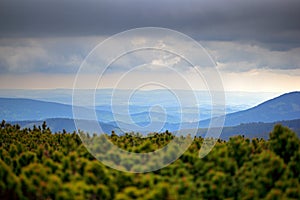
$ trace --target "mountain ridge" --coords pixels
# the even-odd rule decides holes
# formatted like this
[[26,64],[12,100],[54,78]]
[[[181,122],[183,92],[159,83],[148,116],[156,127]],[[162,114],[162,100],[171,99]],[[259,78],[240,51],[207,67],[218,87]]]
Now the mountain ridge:
[[[237,126],[243,123],[263,122],[268,123],[285,120],[300,119],[300,91],[293,91],[268,100],[253,107],[245,110],[227,114],[224,127],[233,126]],[[66,118],[73,119],[72,105],[64,104],[53,102],[49,102],[23,98],[0,98],[0,118],[1,118],[7,121],[40,121],[53,118],[62,119]],[[139,131],[143,130],[146,132],[157,131],[156,129],[152,130],[145,128],[149,124],[153,123],[155,125],[148,128],[159,127],[161,124],[162,113],[146,112],[133,113],[131,116],[134,123],[130,120],[128,122],[128,116],[112,113],[106,110],[98,110],[96,113],[98,118],[97,120],[110,127],[115,127],[119,124],[126,128],[126,131]],[[161,131],[167,130],[172,131],[178,130],[178,128],[183,129],[188,129],[191,127],[196,127],[205,128],[209,127],[210,119],[204,120],[197,122],[187,122],[177,123],[175,118],[167,114],[166,122]],[[77,107],[84,112],[91,111],[90,108],[82,107]],[[140,125],[142,128],[138,130],[136,125]],[[152,119],[149,118],[149,113],[151,113]],[[90,119],[81,119],[85,121]]]
[[[288,126],[292,130],[300,137],[300,119],[295,119],[293,120],[286,120],[273,122],[269,123],[255,122],[249,123],[245,123],[235,126],[223,127],[220,137],[220,139],[227,140],[231,137],[238,135],[243,135],[248,138],[252,139],[253,138],[261,138],[268,139],[269,133],[273,128],[276,124],[280,124],[284,126]],[[63,132],[63,130],[68,132],[72,132],[77,131],[75,123],[73,119],[59,118],[53,118],[51,119],[47,119],[39,121],[21,121],[7,122],[13,124],[19,124],[23,128],[31,128],[35,125],[37,127],[42,125],[45,120],[48,127],[54,132]],[[117,134],[121,135],[125,133],[117,127],[110,124],[100,122],[101,129],[103,130],[103,133],[110,134],[113,130]],[[197,131],[197,136],[201,136],[204,137],[207,131],[207,128],[199,128]],[[89,120],[81,120],[85,123],[89,123]],[[189,133],[188,129],[182,131]],[[84,131],[90,131],[88,130],[81,130]]]
[[[300,118],[300,91],[295,91],[293,92],[286,93],[279,96],[266,101],[248,109],[232,113],[226,115],[225,122],[224,126],[234,126],[238,125],[242,123],[259,122],[265,122],[265,123],[278,121],[285,120],[291,120]],[[210,118],[206,120],[202,120],[198,123],[202,126],[209,126]]]

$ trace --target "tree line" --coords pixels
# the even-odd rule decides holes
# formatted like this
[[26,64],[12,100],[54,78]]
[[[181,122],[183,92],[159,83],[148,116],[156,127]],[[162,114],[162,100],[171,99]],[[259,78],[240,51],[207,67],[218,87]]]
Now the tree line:
[[[267,141],[258,137],[251,140],[242,136],[231,137],[228,141],[219,140],[213,149],[206,157],[199,159],[198,153],[204,140],[200,137],[195,137],[192,143],[184,154],[180,158],[170,165],[154,172],[137,174],[118,171],[105,166],[98,161],[87,151],[77,132],[70,133],[64,132],[52,133],[45,123],[40,127],[26,128],[22,129],[17,125],[11,125],[3,121],[0,126],[0,199],[105,199],[198,199],[300,199],[300,140],[294,132],[286,127],[276,124]],[[149,137],[143,138],[136,134],[127,134],[120,136],[113,133],[106,136],[112,142],[125,150],[133,152],[150,152],[163,147],[176,137],[170,133],[154,133]],[[134,163],[128,163],[128,169],[134,167]],[[99,137],[94,134],[87,137]]]

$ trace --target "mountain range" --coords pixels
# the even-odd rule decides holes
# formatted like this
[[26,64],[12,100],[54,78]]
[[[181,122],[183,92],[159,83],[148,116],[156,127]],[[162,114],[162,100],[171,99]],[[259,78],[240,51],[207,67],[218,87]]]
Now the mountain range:
[[[28,99],[18,98],[0,98],[0,118],[4,119],[8,121],[27,121],[42,120],[52,118],[73,118],[73,106],[65,104]],[[128,121],[128,116],[124,114],[114,113],[112,111],[111,106],[103,106],[96,108],[95,111],[99,121],[106,123],[115,121],[115,119],[122,121]],[[133,122],[138,123],[150,122],[149,111],[143,111],[148,109],[148,107],[142,107],[145,109],[141,111],[141,106],[137,106],[137,112],[135,107],[131,106],[131,111],[130,115]],[[157,120],[161,119],[164,115],[159,112],[151,111],[151,117],[153,120]],[[89,107],[82,107],[74,106],[75,108],[83,113],[89,113],[94,111]],[[177,123],[180,119],[176,116],[166,115],[166,120],[172,123]],[[89,120],[89,117],[83,118],[81,119]],[[101,110],[98,109],[101,108]]]
[[[292,120],[293,128],[298,131],[300,125],[300,111],[300,92],[291,92],[266,101],[258,105],[248,109],[232,113],[227,114],[225,120],[225,127],[222,133],[222,137],[226,138],[233,134],[246,134],[248,129],[250,133],[265,133],[269,131],[269,127],[278,122],[283,122],[289,124]],[[170,108],[171,112],[166,114],[160,112],[155,110],[150,112],[148,107],[130,105],[130,115],[132,121],[128,120],[128,116],[123,114],[113,113],[111,107],[107,106],[100,106],[96,107],[96,114],[104,132],[110,132],[113,130],[120,133],[122,132],[119,127],[121,127],[123,131],[128,132],[132,131],[145,133],[149,132],[169,130],[170,131],[175,131],[179,129],[188,129],[196,124],[200,127],[199,131],[204,130],[209,127],[210,119],[203,120],[196,122],[188,122],[184,121],[180,123],[180,113],[176,112],[176,108]],[[13,123],[18,123],[23,127],[30,127],[34,124],[39,125],[45,120],[50,128],[54,131],[61,131],[64,129],[73,132],[76,128],[73,119],[72,106],[65,104],[28,99],[16,98],[0,98],[0,118]],[[91,107],[76,107],[83,112],[89,112]],[[253,127],[260,127],[263,131],[257,128],[257,132],[253,132]],[[187,112],[193,108],[186,109],[182,112]],[[82,121],[88,123],[88,119],[82,119]],[[161,127],[161,121],[166,121]],[[158,130],[154,129],[157,127],[161,129]]]
[[[254,107],[245,110],[232,113],[226,115],[225,126],[234,126],[238,125],[242,123],[261,122],[268,123],[278,121],[287,120],[300,119],[300,92],[290,92],[292,93],[287,93],[279,96],[270,100],[264,102]],[[211,120],[204,120],[200,122],[200,126],[208,126],[210,121]]]

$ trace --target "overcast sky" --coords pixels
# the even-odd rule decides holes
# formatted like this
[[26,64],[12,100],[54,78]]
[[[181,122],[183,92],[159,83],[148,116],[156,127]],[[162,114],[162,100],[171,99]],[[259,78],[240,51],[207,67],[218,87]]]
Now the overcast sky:
[[[246,1],[236,0],[218,1],[185,0],[154,0],[150,1],[136,0],[129,1],[121,0],[108,1],[94,0],[52,0],[48,1],[34,0],[1,0],[0,5],[0,88],[71,88],[77,71],[81,63],[88,54],[98,43],[115,34],[129,29],[143,27],[162,27],[172,29],[184,33],[200,43],[208,52],[215,61],[220,72],[226,90],[259,91],[274,91],[287,92],[300,89],[300,0],[252,0]],[[105,77],[103,87],[111,87],[114,75],[121,72],[116,69]],[[127,62],[126,69],[130,69],[132,62]]]

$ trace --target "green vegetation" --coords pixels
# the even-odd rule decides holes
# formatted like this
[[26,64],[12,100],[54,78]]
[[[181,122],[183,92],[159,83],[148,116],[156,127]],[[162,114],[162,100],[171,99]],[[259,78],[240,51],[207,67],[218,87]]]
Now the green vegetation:
[[[226,141],[219,140],[211,152],[202,159],[198,159],[198,152],[203,142],[203,138],[196,138],[186,152],[176,161],[167,167],[150,173],[138,174],[121,172],[107,167],[100,163],[87,151],[76,133],[52,133],[45,124],[41,127],[35,127],[31,129],[22,129],[17,125],[12,126],[3,122],[0,129],[0,199],[126,199],[300,199],[300,142],[296,134],[289,129],[280,125],[276,125],[271,133],[268,141],[261,139],[254,139],[250,140],[241,136],[233,137]],[[169,133],[162,134],[155,134],[147,138],[140,138],[135,135],[127,134],[123,136],[112,135],[107,137],[121,148],[134,152],[149,152],[162,147],[175,138]],[[132,162],[127,168],[134,167]]]

